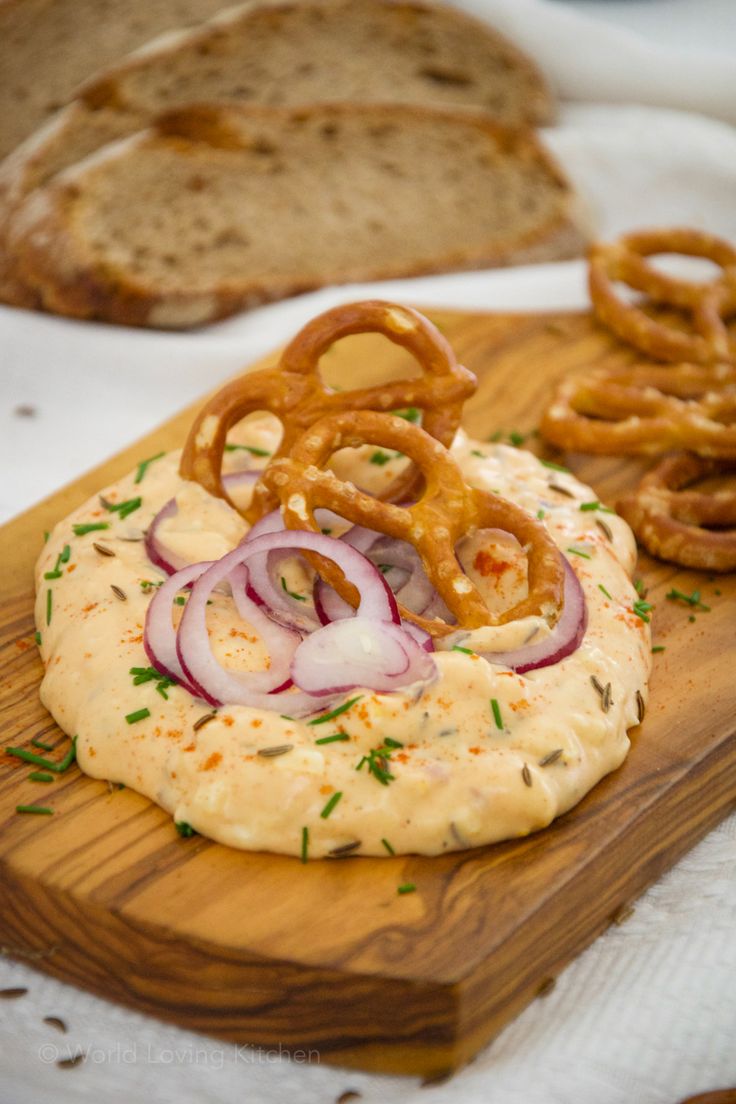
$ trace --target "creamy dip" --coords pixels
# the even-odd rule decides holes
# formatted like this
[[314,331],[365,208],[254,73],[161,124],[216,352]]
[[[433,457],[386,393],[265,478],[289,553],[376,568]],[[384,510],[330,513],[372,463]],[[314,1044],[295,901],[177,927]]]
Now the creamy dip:
[[[230,506],[178,477],[178,452],[159,457],[91,499],[54,528],[38,561],[36,617],[45,669],[41,700],[65,732],[77,736],[77,759],[85,774],[131,786],[201,834],[240,848],[321,857],[345,847],[353,854],[443,853],[528,834],[549,824],[624,760],[630,745],[626,730],[637,723],[646,698],[651,658],[649,624],[633,610],[638,597],[630,579],[636,560],[635,542],[626,523],[614,514],[580,506],[597,496],[570,474],[547,467],[525,450],[474,441],[459,433],[452,450],[469,484],[503,494],[542,519],[583,585],[588,611],[588,629],[579,650],[555,665],[520,675],[460,648],[515,648],[536,631],[535,642],[549,631],[541,618],[450,638],[435,655],[439,676],[434,683],[388,694],[357,688],[343,698],[357,701],[333,720],[315,724],[248,707],[223,705],[216,713],[179,686],[159,686],[155,679],[135,685],[131,669],[150,667],[142,644],[146,610],[155,586],[166,577],[149,562],[141,535],[165,502],[175,495],[180,510],[160,530],[167,547],[189,561],[219,558],[238,543],[248,526]],[[268,655],[257,635],[238,617],[227,594],[213,593],[208,625],[212,646],[221,663],[249,671],[268,667]],[[510,549],[507,570],[487,570],[482,553],[469,566],[492,602],[503,606],[520,585],[518,556]],[[399,460],[373,461],[365,451],[336,457],[335,469],[370,489],[395,476]],[[242,426],[232,438],[264,450],[275,447],[273,420],[259,419]],[[387,747],[380,760],[391,778],[381,781],[369,768],[370,752]],[[254,463],[246,450],[227,453],[231,468]],[[285,745],[290,749],[280,754],[258,754]],[[44,579],[58,565],[61,577]],[[289,585],[300,586],[298,570]]]

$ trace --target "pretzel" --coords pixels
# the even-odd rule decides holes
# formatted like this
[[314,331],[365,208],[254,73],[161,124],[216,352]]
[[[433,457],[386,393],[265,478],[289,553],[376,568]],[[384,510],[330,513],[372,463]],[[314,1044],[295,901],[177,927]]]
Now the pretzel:
[[[594,312],[600,321],[621,338],[657,360],[703,362],[736,361],[736,341],[730,337],[724,320],[736,312],[736,249],[723,240],[698,230],[671,228],[640,231],[623,236],[615,243],[594,245],[590,253],[589,286]],[[657,253],[677,253],[709,259],[721,268],[719,276],[708,282],[695,282],[667,275],[651,266],[644,258]],[[649,296],[653,303],[672,306],[690,315],[694,332],[686,332],[650,317],[640,306],[623,301],[614,290],[612,281],[620,281]]]
[[674,448],[685,448],[704,456],[736,458],[736,369],[726,365],[707,366],[681,364],[676,366],[642,365],[611,371],[604,370],[570,378],[562,382],[542,419],[540,430],[549,441],[566,450],[602,454],[655,455]]
[[[457,362],[449,344],[433,324],[416,310],[386,302],[374,300],[339,306],[316,317],[296,335],[284,351],[276,367],[244,375],[223,388],[201,410],[192,427],[183,450],[180,471],[183,478],[199,482],[210,494],[226,499],[237,510],[222,484],[221,468],[227,432],[237,422],[255,411],[269,411],[280,419],[284,432],[275,458],[287,453],[301,432],[328,413],[372,409],[388,411],[413,406],[422,410],[424,430],[449,447],[459,425],[464,400],[476,390],[476,377]],[[341,337],[366,332],[381,333],[394,343],[406,348],[421,366],[423,375],[371,387],[339,392],[330,391],[321,380],[318,365],[321,356]],[[251,524],[274,507],[277,501],[261,479],[256,483],[249,508],[240,511]],[[403,497],[410,493],[417,482],[417,472],[410,468],[391,483],[385,497]]]
[[[284,521],[288,528],[321,531],[313,511],[324,506],[350,521],[412,544],[419,554],[428,577],[457,621],[456,625],[418,615],[400,607],[401,614],[436,637],[463,628],[502,624],[523,617],[543,614],[551,623],[558,618],[563,602],[564,570],[560,553],[543,525],[515,504],[489,492],[468,487],[451,453],[421,428],[398,417],[375,412],[331,414],[315,423],[294,443],[289,456],[272,461],[264,473],[264,482],[281,501]],[[474,583],[461,570],[455,552],[456,542],[478,528],[500,528],[512,533],[528,553],[528,597],[497,616],[490,613]],[[424,477],[423,495],[411,505],[401,506],[379,501],[324,468],[335,451],[368,443],[400,451],[412,459]],[[314,557],[319,574],[355,607],[359,595],[329,560]]]
[[707,493],[685,489],[704,478],[736,471],[736,462],[707,460],[688,453],[679,453],[667,458],[645,476],[636,491],[625,496],[617,502],[617,509],[630,525],[643,545],[652,555],[688,567],[717,572],[736,571],[736,490],[718,490]]

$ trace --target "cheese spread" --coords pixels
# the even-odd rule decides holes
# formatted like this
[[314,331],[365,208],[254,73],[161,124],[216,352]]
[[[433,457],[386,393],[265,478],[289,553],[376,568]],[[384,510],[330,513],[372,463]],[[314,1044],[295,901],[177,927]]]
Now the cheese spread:
[[[154,457],[55,526],[38,561],[36,619],[45,671],[41,700],[65,732],[76,736],[78,765],[91,777],[122,783],[151,798],[178,822],[229,846],[319,858],[333,854],[443,853],[522,836],[548,825],[623,761],[630,745],[627,730],[638,723],[646,700],[651,657],[649,625],[631,581],[636,554],[633,537],[624,520],[600,507],[593,492],[565,471],[553,469],[522,449],[473,441],[460,432],[451,450],[469,484],[504,495],[541,519],[578,576],[587,601],[588,627],[581,647],[560,662],[519,675],[478,655],[477,651],[515,649],[550,632],[542,617],[453,636],[436,644],[437,681],[381,694],[357,687],[341,700],[349,707],[301,719],[248,707],[225,705],[215,711],[181,687],[156,677],[143,648],[146,608],[165,575],[150,564],[142,537],[156,514],[174,496],[179,510],[161,526],[160,537],[176,556],[189,562],[220,558],[243,538],[248,526],[232,507],[178,476],[178,452]],[[237,616],[229,595],[213,592],[207,627],[213,649],[222,665],[253,671],[267,667],[270,658],[257,634]],[[524,584],[523,554],[501,535],[491,551],[478,550],[466,567],[493,607],[504,608]],[[392,456],[382,462],[359,450],[335,458],[335,470],[370,490],[395,475],[401,461]],[[249,449],[268,453],[277,443],[272,418],[245,423],[230,439],[247,442],[226,455],[231,466],[254,463]],[[286,582],[297,590],[305,585],[305,570],[296,566]],[[175,624],[186,594],[172,607]]]

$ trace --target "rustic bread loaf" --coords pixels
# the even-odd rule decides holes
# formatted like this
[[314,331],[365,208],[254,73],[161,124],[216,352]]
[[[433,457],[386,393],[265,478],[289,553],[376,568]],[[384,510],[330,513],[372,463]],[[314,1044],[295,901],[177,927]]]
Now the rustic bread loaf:
[[156,127],[109,146],[60,175],[29,197],[14,219],[10,244],[22,279],[47,309],[71,316],[158,327],[184,328],[212,321],[260,302],[327,284],[576,255],[585,242],[574,216],[572,190],[531,132],[500,128],[484,114],[395,105],[313,105],[302,108],[193,107],[166,115]]
[[162,37],[82,87],[76,100],[56,117],[53,123],[18,149],[0,169],[0,209],[11,210],[31,189],[108,142],[145,128],[162,112],[199,102],[286,104],[344,101],[434,104],[487,110],[504,125],[536,124],[550,121],[554,103],[536,67],[499,34],[455,9],[411,0],[261,0],[229,10],[198,29]]
[[101,68],[122,57],[167,29],[187,27],[209,18],[224,5],[221,0],[107,0],[0,0],[0,159],[17,145],[72,96],[79,84]]

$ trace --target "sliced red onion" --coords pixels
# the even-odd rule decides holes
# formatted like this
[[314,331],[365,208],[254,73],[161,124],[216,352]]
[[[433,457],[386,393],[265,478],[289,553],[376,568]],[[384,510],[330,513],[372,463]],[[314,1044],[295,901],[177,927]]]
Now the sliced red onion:
[[556,664],[578,648],[584,636],[587,625],[587,608],[581,584],[566,558],[562,557],[565,575],[564,586],[564,601],[562,613],[551,633],[545,640],[506,652],[487,652],[479,653],[490,663],[509,667],[518,674]]
[[[188,565],[188,561],[174,553],[166,547],[159,534],[159,529],[162,523],[178,513],[178,506],[175,498],[170,498],[154,517],[145,534],[145,546],[148,557],[152,564],[169,575],[173,575],[177,571]],[[233,472],[224,475],[222,480],[225,487],[229,489],[247,483],[253,483],[261,473],[256,470],[246,469],[241,471]]]
[[296,685],[316,695],[343,692],[360,685],[381,692],[394,691],[420,681],[427,681],[437,677],[436,667],[431,657],[401,626],[384,621],[377,621],[365,616],[357,615],[353,618],[333,622],[307,637],[295,652],[292,661],[292,676]]
[[212,566],[211,560],[186,566],[172,576],[158,588],[148,607],[144,628],[144,649],[153,667],[165,676],[179,683],[195,696],[201,696],[215,706],[221,704],[215,698],[194,685],[185,674],[177,654],[177,633],[172,624],[172,603],[179,591],[188,587]]
[[[183,614],[177,637],[177,654],[181,667],[192,685],[204,689],[211,697],[227,703],[248,705],[271,710],[282,708],[291,715],[308,713],[316,708],[313,695],[289,691],[266,693],[262,690],[264,680],[248,673],[228,671],[219,664],[212,652],[206,626],[206,603],[213,589],[242,566],[249,569],[252,563],[275,551],[313,551],[335,562],[361,594],[357,614],[370,622],[392,622],[398,619],[395,599],[379,572],[361,553],[339,541],[324,535],[301,531],[285,531],[266,534],[245,542],[208,568],[195,583]],[[399,674],[392,668],[387,672],[384,662],[383,677],[398,680]],[[247,600],[236,573],[234,590],[238,590],[241,601]],[[410,667],[411,645],[406,645],[406,670]],[[308,639],[312,642],[323,630],[318,628]],[[422,670],[427,670],[427,654],[423,653],[425,664]],[[323,684],[319,694],[328,693]]]
[[434,641],[430,633],[419,626],[408,620],[402,619],[401,626],[425,651],[430,653],[435,651]]

